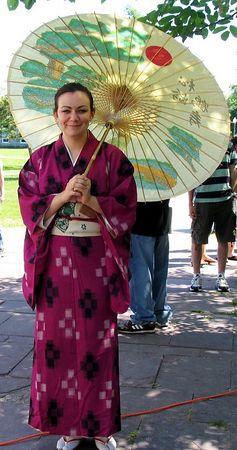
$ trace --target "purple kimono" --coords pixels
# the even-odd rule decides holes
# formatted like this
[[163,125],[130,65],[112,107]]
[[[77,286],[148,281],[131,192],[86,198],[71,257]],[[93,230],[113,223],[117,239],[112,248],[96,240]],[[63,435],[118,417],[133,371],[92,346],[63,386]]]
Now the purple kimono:
[[43,147],[35,151],[20,173],[19,201],[23,219],[27,228],[24,248],[25,258],[25,274],[23,278],[23,290],[25,298],[32,308],[36,307],[35,346],[32,377],[29,423],[35,428],[58,435],[94,437],[92,436],[108,436],[120,430],[120,411],[117,332],[116,313],[125,312],[129,304],[128,270],[129,246],[129,233],[135,220],[136,200],[136,189],[133,177],[133,167],[124,154],[117,147],[104,143],[87,176],[92,180],[92,195],[96,196],[103,214],[97,214],[101,235],[92,237],[57,236],[50,234],[56,217],[45,231],[38,227],[55,194],[62,192],[71,176],[83,173],[98,143],[90,132],[87,141],[74,167],[61,137],[54,143]]

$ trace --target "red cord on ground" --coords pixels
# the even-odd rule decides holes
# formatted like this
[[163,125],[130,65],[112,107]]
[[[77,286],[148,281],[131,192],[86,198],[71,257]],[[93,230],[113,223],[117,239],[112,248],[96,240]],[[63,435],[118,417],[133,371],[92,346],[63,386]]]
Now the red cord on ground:
[[[213,395],[194,398],[195,399],[170,404],[148,410],[145,410],[132,413],[126,413],[121,415],[121,419],[125,419],[130,417],[134,417],[142,415],[146,415],[153,414],[167,410],[177,407],[200,402],[214,399],[219,398],[235,395],[237,395],[237,389]],[[0,443],[0,447],[8,446],[16,443],[20,443],[29,440],[49,435],[51,433],[45,432],[41,432],[39,433],[33,434],[25,436],[8,441]]]

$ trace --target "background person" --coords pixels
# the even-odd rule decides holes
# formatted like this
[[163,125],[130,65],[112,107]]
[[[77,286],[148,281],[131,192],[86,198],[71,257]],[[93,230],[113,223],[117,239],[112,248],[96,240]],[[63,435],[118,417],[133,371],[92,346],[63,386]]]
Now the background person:
[[225,292],[229,291],[229,286],[225,278],[225,272],[228,248],[228,242],[235,242],[235,226],[236,218],[233,209],[233,192],[231,186],[233,186],[236,175],[236,171],[235,166],[237,162],[237,155],[235,150],[231,144],[228,149],[221,163],[211,176],[207,180],[194,190],[189,193],[189,214],[192,219],[192,258],[194,275],[191,282],[190,291],[197,292],[202,289],[202,282],[200,273],[200,269],[202,252],[202,245],[208,243],[208,238],[211,232],[213,223],[217,240],[218,275],[216,282],[216,289],[221,292]]
[[237,255],[234,254],[235,247],[235,243],[233,242],[229,242],[228,245],[228,252],[227,256],[228,260],[233,261],[237,261]]
[[216,259],[212,258],[211,256],[207,254],[206,247],[206,246],[204,243],[202,246],[202,251],[201,264],[206,265],[207,265],[211,264],[216,263]]
[[[213,258],[209,255],[207,254],[206,245],[207,244],[203,244],[202,247],[201,261],[200,266],[208,265],[213,264],[217,262],[217,260]],[[193,262],[191,260],[191,266],[193,266]]]
[[167,299],[167,282],[169,258],[169,237],[171,217],[171,208],[169,208],[169,200],[155,202],[150,202],[144,203],[140,201],[137,205],[137,215],[136,222],[132,230],[131,247],[131,258],[130,262],[131,278],[130,284],[131,292],[131,309],[132,311],[131,320],[119,324],[119,331],[122,333],[150,333],[155,332],[156,325],[160,327],[166,327],[171,319],[172,313],[171,307],[166,303]]
[[88,125],[94,114],[93,98],[90,92],[79,83],[69,83],[58,90],[55,97],[54,117],[62,132],[58,140],[35,151],[20,173],[19,199],[22,216],[27,228],[25,242],[25,275],[23,279],[23,291],[26,299],[36,311],[34,362],[32,375],[29,423],[35,428],[62,436],[57,443],[57,449],[71,450],[77,447],[81,437],[94,438],[98,449],[114,450],[117,444],[111,435],[120,430],[120,406],[118,360],[117,313],[126,311],[129,301],[128,271],[129,245],[129,232],[135,220],[136,200],[136,188],[133,176],[133,167],[126,157],[117,147],[104,143],[87,176],[83,174],[98,144],[92,133],[88,131]]
[[[229,242],[228,245],[228,260],[235,261],[237,261],[237,255],[234,254],[234,252],[236,245],[236,239],[235,240],[235,242]],[[237,179],[234,179],[232,185],[233,190],[235,194],[233,201],[233,209],[237,219]],[[237,138],[236,136],[231,139],[231,142],[236,153],[237,153]],[[236,231],[237,231],[237,225],[236,227]],[[235,238],[236,238],[236,234],[235,232]],[[237,166],[235,169],[237,170]]]

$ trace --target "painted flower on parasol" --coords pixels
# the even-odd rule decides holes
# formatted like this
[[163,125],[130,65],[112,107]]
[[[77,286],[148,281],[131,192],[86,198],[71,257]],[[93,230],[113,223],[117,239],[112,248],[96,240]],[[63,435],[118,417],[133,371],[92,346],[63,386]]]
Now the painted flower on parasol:
[[88,14],[58,18],[42,26],[28,36],[14,56],[9,70],[8,85],[8,93],[13,115],[22,135],[28,143],[32,150],[55,139],[60,132],[52,116],[54,94],[59,87],[68,82],[79,81],[91,90],[95,101],[96,113],[90,128],[97,138],[101,139],[105,126],[109,124],[106,140],[120,147],[134,164],[139,199],[149,201],[166,199],[191,189],[206,179],[215,169],[224,155],[229,140],[228,111],[224,97],[215,80],[200,60],[193,55],[188,49],[171,37],[155,28],[132,19],[114,17],[107,15]]

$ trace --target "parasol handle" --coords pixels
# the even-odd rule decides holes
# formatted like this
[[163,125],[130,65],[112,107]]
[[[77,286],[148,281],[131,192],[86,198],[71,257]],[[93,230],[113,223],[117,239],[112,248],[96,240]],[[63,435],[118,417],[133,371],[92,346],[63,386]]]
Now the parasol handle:
[[103,134],[101,139],[92,156],[89,162],[83,175],[87,176],[88,173],[92,165],[96,158],[99,151],[107,136],[110,130],[113,128],[114,124],[112,121],[105,124],[106,128],[106,129]]

